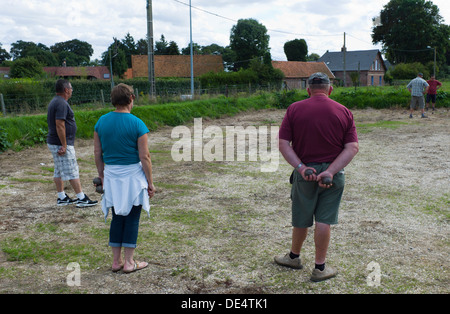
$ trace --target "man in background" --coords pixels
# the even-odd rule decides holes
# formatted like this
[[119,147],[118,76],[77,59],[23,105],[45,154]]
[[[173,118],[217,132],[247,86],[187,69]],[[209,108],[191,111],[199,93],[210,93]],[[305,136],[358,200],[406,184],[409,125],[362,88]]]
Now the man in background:
[[[76,203],[76,207],[87,207],[97,205],[98,201],[91,201],[88,196],[83,193],[79,176],[79,171],[74,148],[75,136],[77,128],[74,117],[74,113],[68,102],[72,95],[73,89],[69,81],[61,79],[57,81],[55,87],[56,95],[49,104],[47,118],[48,128],[47,145],[52,154],[54,162],[54,180],[58,196],[57,203],[58,207]],[[64,181],[69,181],[76,194],[77,199],[71,199],[64,191]]]
[[427,118],[424,113],[425,103],[424,96],[428,91],[429,85],[423,78],[423,74],[418,72],[418,76],[415,79],[411,80],[407,87],[407,88],[411,94],[410,113],[410,118],[413,118],[413,110],[418,107],[421,111],[421,118]]
[[429,86],[426,98],[426,111],[428,111],[430,101],[432,104],[432,111],[435,111],[436,98],[438,89],[441,88],[442,84],[440,81],[436,80],[434,75],[432,75],[430,79],[426,82],[430,85]]

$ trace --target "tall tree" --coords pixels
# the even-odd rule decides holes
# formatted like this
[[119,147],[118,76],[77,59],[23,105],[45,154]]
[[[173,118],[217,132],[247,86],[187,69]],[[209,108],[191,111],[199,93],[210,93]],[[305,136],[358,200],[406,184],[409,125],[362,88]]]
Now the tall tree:
[[286,55],[288,61],[307,61],[308,51],[307,42],[303,39],[296,39],[289,41],[284,44],[284,51]]
[[57,56],[51,52],[51,50],[45,45],[40,43],[36,44],[33,42],[27,42],[19,40],[11,45],[11,53],[13,60],[17,60],[23,58],[27,58],[31,57],[37,60],[43,66],[58,66]]
[[[195,43],[193,43],[193,54],[196,55],[203,55],[202,48],[199,44]],[[182,48],[181,53],[183,55],[190,55],[190,43],[186,48]]]
[[93,54],[93,50],[92,46],[88,43],[77,39],[73,39],[65,42],[60,42],[50,47],[51,51],[57,54],[61,65],[65,60],[67,66],[84,66],[89,64],[90,58]]
[[131,56],[137,54],[137,46],[135,42],[133,37],[128,32],[125,37],[121,42],[121,48],[124,52],[125,53],[128,67],[131,68],[132,66]]
[[168,55],[180,55],[179,47],[178,46],[176,42],[172,41],[171,41],[168,46],[166,50],[165,49],[165,54]]
[[180,51],[178,46],[176,42],[173,41],[167,42],[164,35],[162,33],[160,40],[155,42],[155,49],[154,54],[157,55],[180,55]]
[[5,50],[7,49],[2,48],[2,44],[0,42],[0,63],[1,63],[10,59],[11,57],[11,55]]
[[168,45],[169,45],[165,39],[164,33],[163,35],[162,33],[160,40],[155,42],[155,47],[154,54],[157,55],[164,55],[167,49]]
[[449,26],[442,23],[443,19],[439,13],[439,8],[430,1],[422,0],[390,0],[384,7],[380,14],[379,20],[379,24],[373,28],[372,39],[374,44],[378,43],[382,43],[384,52],[391,63],[408,63],[417,62],[426,63],[433,60],[434,49],[429,48],[436,48],[438,60],[444,62],[445,55],[450,46],[450,39],[449,41],[450,30]]
[[136,45],[136,54],[141,55],[147,55],[148,53],[148,43],[147,39],[139,39]]
[[251,60],[254,58],[265,58],[270,53],[269,42],[270,37],[267,33],[266,27],[254,19],[241,19],[231,28],[230,43],[230,47],[235,53],[237,59],[234,66],[235,70],[239,70],[241,68],[248,68]]
[[112,69],[113,75],[122,76],[127,71],[128,67],[127,59],[126,54],[123,48],[123,44],[117,38],[113,38],[113,42],[114,41],[102,55],[102,60],[103,64],[109,68],[112,62]]

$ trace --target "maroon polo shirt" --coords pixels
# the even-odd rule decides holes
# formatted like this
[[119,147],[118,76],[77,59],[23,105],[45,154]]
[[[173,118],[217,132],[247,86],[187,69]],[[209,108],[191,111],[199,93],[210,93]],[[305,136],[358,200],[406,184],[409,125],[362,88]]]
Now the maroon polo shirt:
[[279,138],[291,142],[294,150],[303,163],[307,164],[312,162],[321,163],[325,162],[332,163],[344,148],[345,143],[358,142],[356,129],[352,113],[346,107],[331,99],[325,96],[314,96],[308,99],[291,104],[288,108],[279,131]]

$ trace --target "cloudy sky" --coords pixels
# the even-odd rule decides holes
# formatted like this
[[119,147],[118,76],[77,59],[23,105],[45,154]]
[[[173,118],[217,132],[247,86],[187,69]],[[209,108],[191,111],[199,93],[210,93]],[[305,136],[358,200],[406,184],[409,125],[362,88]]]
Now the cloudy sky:
[[[381,45],[375,46],[371,43],[372,18],[378,15],[389,0],[206,0],[191,0],[192,10],[193,41],[201,45],[208,45],[214,43],[224,46],[229,45],[230,30],[239,19],[254,18],[267,27],[270,38],[270,46],[273,60],[286,60],[283,48],[284,42],[298,38],[304,38],[308,44],[309,52],[321,55],[327,51],[339,51],[343,45],[344,31],[346,35],[346,45],[349,50],[381,49]],[[136,41],[146,37],[147,29],[146,0],[80,0],[74,1],[40,0],[0,0],[0,44],[9,52],[11,44],[19,40],[45,44],[49,47],[55,43],[76,39],[88,42],[93,46],[94,52],[92,59],[99,58],[112,42],[113,37],[123,39],[128,32]],[[155,42],[163,33],[167,41],[175,41],[180,49],[189,46],[189,0],[153,0],[153,21]],[[438,6],[446,24],[450,24],[450,0],[432,0]]]

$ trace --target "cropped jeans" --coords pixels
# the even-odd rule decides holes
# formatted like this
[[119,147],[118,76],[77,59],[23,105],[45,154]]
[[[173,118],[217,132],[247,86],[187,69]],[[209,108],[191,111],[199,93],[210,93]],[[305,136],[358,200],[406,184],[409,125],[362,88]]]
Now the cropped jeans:
[[137,206],[133,206],[130,212],[127,216],[116,215],[114,208],[112,206],[112,219],[110,229],[110,233],[109,246],[114,247],[119,247],[136,248],[137,239],[138,235],[138,231],[142,205]]

